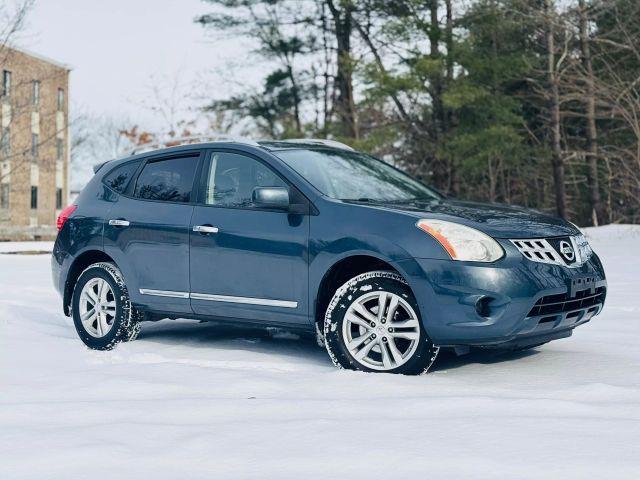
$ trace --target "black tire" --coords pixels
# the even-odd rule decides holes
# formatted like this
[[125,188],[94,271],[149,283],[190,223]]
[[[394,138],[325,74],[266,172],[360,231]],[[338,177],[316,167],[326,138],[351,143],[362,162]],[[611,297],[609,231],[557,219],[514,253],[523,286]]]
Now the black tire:
[[[75,285],[72,298],[72,314],[75,327],[80,338],[87,347],[96,350],[111,350],[119,343],[123,341],[131,341],[135,339],[140,331],[139,314],[131,304],[127,288],[121,273],[114,263],[106,262],[99,262],[91,265],[82,272]],[[111,288],[115,305],[115,315],[112,321],[110,330],[103,337],[96,337],[89,334],[82,323],[80,316],[80,301],[81,293],[85,285],[96,278],[102,278]]]
[[[327,309],[324,322],[324,338],[326,348],[334,364],[340,368],[372,372],[390,373],[410,375],[419,375],[427,372],[437,356],[439,348],[432,343],[423,327],[418,306],[414,296],[406,282],[398,273],[387,271],[372,271],[357,276],[350,280],[338,289],[332,299]],[[348,308],[354,304],[362,297],[373,291],[384,291],[401,297],[413,310],[418,321],[419,336],[415,350],[401,365],[390,369],[370,368],[355,359],[348,349],[343,336],[343,325]]]

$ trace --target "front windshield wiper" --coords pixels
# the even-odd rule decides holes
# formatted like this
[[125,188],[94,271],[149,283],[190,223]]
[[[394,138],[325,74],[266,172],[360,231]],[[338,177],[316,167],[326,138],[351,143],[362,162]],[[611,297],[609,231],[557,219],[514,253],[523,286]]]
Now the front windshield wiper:
[[346,198],[344,199],[340,199],[341,201],[350,202],[370,203],[383,204],[407,204],[425,202],[431,202],[441,200],[435,197],[430,197],[407,199],[398,199],[394,200],[388,199],[376,199],[365,197],[359,197],[361,198],[353,199]]

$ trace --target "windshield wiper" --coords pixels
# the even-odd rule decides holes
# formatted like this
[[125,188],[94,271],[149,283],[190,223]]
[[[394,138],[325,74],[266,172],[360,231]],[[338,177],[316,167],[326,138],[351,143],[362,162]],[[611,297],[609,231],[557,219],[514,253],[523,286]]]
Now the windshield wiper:
[[433,197],[416,198],[408,199],[398,199],[394,200],[388,199],[375,199],[367,197],[362,197],[355,199],[341,199],[342,201],[351,202],[367,203],[386,204],[390,205],[420,203],[437,201],[441,199]]

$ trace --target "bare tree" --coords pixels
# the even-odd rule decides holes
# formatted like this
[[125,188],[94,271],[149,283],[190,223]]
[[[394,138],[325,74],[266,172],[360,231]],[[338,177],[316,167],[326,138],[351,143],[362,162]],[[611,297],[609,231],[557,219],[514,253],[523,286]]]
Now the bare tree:
[[591,54],[588,11],[584,0],[578,0],[579,27],[579,31],[581,58],[584,71],[584,80],[585,90],[584,101],[586,116],[587,150],[589,200],[591,205],[591,212],[592,222],[594,226],[598,226],[601,207],[598,171],[598,144],[596,122],[596,105],[595,82]]
[[354,25],[353,16],[355,9],[355,3],[351,0],[342,0],[338,2],[333,0],[325,0],[333,19],[334,29],[337,48],[337,72],[335,82],[338,92],[336,103],[336,110],[342,122],[344,130],[344,137],[359,138],[359,130],[353,90],[353,63],[351,42]]
[[565,179],[565,168],[562,145],[561,124],[560,106],[561,102],[560,95],[560,87],[561,65],[568,52],[568,42],[558,48],[556,41],[558,34],[558,18],[555,4],[553,0],[545,0],[543,14],[545,30],[545,42],[547,62],[546,81],[548,88],[548,116],[550,135],[551,160],[554,184],[555,199],[557,214],[563,218],[567,218],[567,213]]
[[3,1],[0,5],[0,61],[4,60],[4,56],[6,51],[6,47],[11,45],[15,37],[24,27],[27,16],[34,4],[36,0],[22,0],[12,3]]

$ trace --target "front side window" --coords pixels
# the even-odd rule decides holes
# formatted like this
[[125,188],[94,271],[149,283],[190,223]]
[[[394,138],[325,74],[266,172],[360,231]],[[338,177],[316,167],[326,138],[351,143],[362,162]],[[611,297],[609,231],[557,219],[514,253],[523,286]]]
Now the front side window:
[[418,181],[378,159],[358,152],[323,149],[313,150],[296,149],[276,152],[279,157],[323,194],[336,199],[358,201],[404,202],[439,199],[440,195]]
[[34,107],[38,107],[40,103],[40,81],[34,79],[33,84],[33,103]]
[[124,193],[131,179],[137,170],[139,165],[139,161],[133,161],[117,167],[106,175],[103,180],[104,183],[112,189],[119,193]]
[[252,198],[254,187],[287,187],[286,183],[268,167],[259,161],[241,154],[222,152],[215,152],[211,155],[207,177],[207,184],[205,190],[205,204],[227,207],[253,207]]
[[137,180],[135,189],[134,196],[138,198],[171,202],[192,202],[192,191],[194,179],[199,157],[197,156],[186,157],[175,158],[151,162],[144,167]]
[[2,95],[6,97],[9,97],[11,92],[11,72],[7,70],[4,70],[3,73]]

